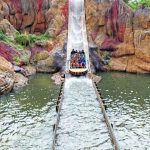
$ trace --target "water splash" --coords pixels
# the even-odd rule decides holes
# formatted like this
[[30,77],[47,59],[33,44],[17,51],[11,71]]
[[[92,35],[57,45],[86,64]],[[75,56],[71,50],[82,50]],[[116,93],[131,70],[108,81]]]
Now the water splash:
[[66,79],[65,84],[65,90],[68,90],[70,87],[71,86],[75,83],[81,84],[82,83],[83,84],[84,83],[88,85],[88,86],[92,86],[92,80],[88,78],[84,77],[72,77],[68,79]]
[[64,96],[63,105],[62,105],[60,121],[59,126],[57,133],[57,137],[56,150],[67,150],[88,149],[93,149],[97,150],[101,149],[105,150],[108,149],[112,149],[112,146],[108,132],[107,127],[104,121],[103,115],[100,110],[99,107],[99,103],[98,103],[96,94],[92,84],[92,80],[85,77],[81,77],[77,78],[75,77],[71,77],[73,78],[66,79],[65,85]]

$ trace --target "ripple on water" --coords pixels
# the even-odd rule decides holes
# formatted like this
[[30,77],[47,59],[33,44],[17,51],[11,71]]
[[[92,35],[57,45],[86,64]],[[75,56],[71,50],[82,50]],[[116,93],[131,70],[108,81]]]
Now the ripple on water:
[[114,128],[116,136],[119,142],[120,148],[120,149],[141,150],[146,150],[150,149],[150,105],[149,90],[148,88],[150,84],[150,80],[149,76],[117,73],[103,73],[105,74],[101,74],[103,78],[103,80],[99,85],[99,86],[102,90],[102,94],[104,95],[106,102],[108,106],[108,113],[112,123],[114,124]]
[[52,129],[55,119],[55,103],[58,91],[57,87],[54,85],[49,75],[42,75],[38,74],[40,75],[36,75],[29,85],[24,88],[0,98],[0,112],[1,110],[0,117],[0,150],[31,150],[29,149],[36,150],[49,150],[51,146],[53,132]]

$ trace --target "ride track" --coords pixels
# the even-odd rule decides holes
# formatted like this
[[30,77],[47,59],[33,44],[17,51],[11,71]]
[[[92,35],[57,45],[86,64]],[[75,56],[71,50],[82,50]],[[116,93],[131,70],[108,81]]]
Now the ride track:
[[[55,148],[57,140],[57,132],[61,118],[61,114],[63,103],[65,99],[66,88],[65,87],[66,82],[73,77],[68,76],[68,74],[70,67],[70,58],[72,49],[79,50],[77,51],[83,50],[85,51],[86,57],[86,68],[90,74],[91,70],[90,72],[89,50],[88,47],[87,34],[86,30],[85,17],[84,0],[69,0],[69,14],[68,31],[68,35],[67,52],[66,71],[67,73],[65,81],[65,83],[62,83],[58,99],[56,108],[57,116],[56,122],[53,127],[54,132],[53,137],[52,150],[55,150]],[[87,79],[91,81],[93,90],[95,91],[96,100],[98,101],[100,109],[105,121],[109,134],[112,144],[113,149],[115,150],[119,150],[119,147],[117,141],[113,132],[112,126],[107,115],[105,108],[104,102],[101,97],[100,91],[98,89],[97,84],[92,81],[92,79]]]

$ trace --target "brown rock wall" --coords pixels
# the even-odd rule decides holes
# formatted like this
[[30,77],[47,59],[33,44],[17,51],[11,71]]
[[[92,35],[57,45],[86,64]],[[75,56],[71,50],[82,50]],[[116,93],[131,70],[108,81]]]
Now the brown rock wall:
[[[38,28],[38,30],[40,33],[44,33],[45,32],[47,28],[46,24],[48,23],[46,19],[46,11],[48,11],[51,5],[51,0],[32,0],[28,1],[24,0],[1,0],[0,3],[0,20],[4,19],[4,18],[8,20],[17,30],[25,32],[26,31],[30,33],[35,33]],[[40,28],[39,26],[40,23]],[[41,25],[42,23],[42,27]]]
[[[103,3],[92,0],[88,2],[93,4],[87,7],[93,7],[87,11],[88,16],[89,20],[87,18],[87,26],[90,30],[88,31],[89,37],[89,41],[93,40],[98,46],[101,51],[101,57],[105,56],[105,50],[109,52],[110,59],[109,63],[107,67],[110,70],[125,71],[135,73],[146,73],[150,72],[149,68],[150,68],[150,8],[141,8],[134,11],[130,8],[121,0],[114,0],[114,2]],[[104,7],[104,3],[106,6],[108,7]]]
[[[149,68],[150,58],[150,9],[146,8],[141,8],[134,11],[130,8],[121,0],[98,0],[85,0],[86,16],[86,22],[87,26],[88,38],[89,42],[96,44],[101,55],[100,57],[101,61],[106,50],[109,52],[110,62],[108,66],[110,65],[112,70],[117,70],[131,72],[150,72]],[[66,37],[67,39],[68,7],[68,0],[31,0],[27,2],[26,0],[0,0],[0,20],[6,19],[17,29],[23,32],[34,33],[38,34],[46,32],[53,37],[53,41],[49,41],[48,48],[49,51],[54,50],[54,51],[63,47]]]

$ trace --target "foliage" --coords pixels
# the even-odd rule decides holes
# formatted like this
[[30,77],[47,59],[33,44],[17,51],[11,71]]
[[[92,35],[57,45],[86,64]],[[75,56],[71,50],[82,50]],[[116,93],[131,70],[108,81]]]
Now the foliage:
[[21,45],[26,47],[28,44],[28,35],[27,34],[23,34],[17,33],[16,36],[15,40],[17,44]]
[[28,34],[24,33],[26,34],[19,34],[21,33],[17,34],[15,39],[17,44],[21,45],[25,47],[29,46],[33,46],[31,45],[35,43],[35,42],[42,41],[46,41],[50,39],[51,38],[48,34],[44,33],[46,34],[36,35],[32,34]]
[[5,41],[3,42],[9,43],[13,42],[12,38],[8,36],[1,31],[0,32],[0,41]]
[[49,36],[47,33],[39,35],[29,34],[23,33],[25,34],[19,33],[17,33],[15,38],[8,36],[4,33],[1,30],[0,32],[0,41],[2,41],[7,44],[21,51],[22,50],[23,50],[29,46],[32,46],[35,42],[39,42],[46,41],[53,39],[53,37]]
[[13,58],[13,62],[14,61],[19,63],[20,62],[20,58],[18,56],[14,56]]
[[51,38],[48,34],[44,33],[46,34],[37,35],[31,34],[28,35],[29,39],[29,43],[32,44],[38,41],[46,41],[50,39]]
[[147,7],[150,7],[150,0],[124,0],[126,3],[134,9],[136,9],[140,6],[143,5]]

